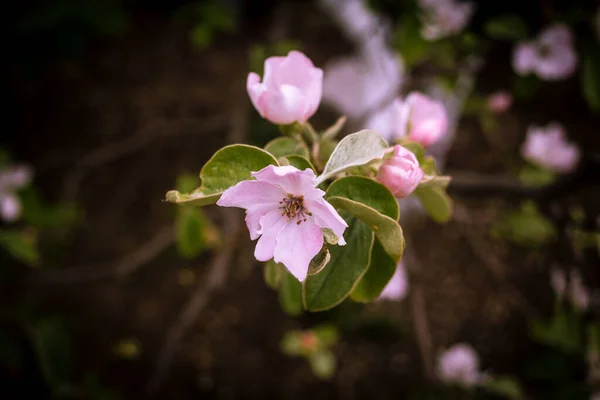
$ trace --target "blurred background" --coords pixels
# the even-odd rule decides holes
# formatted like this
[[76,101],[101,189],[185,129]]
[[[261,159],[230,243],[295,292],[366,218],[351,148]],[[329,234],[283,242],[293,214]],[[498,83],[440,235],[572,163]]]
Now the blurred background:
[[[370,1],[182,0],[41,0],[15,3],[4,15],[9,53],[3,64],[9,97],[0,156],[0,193],[5,217],[0,229],[0,398],[5,399],[163,399],[337,398],[342,399],[591,399],[595,390],[600,392],[600,270],[599,239],[600,64],[598,6],[594,1],[525,1],[477,2],[462,29],[434,41],[423,37],[423,1],[374,0]],[[389,93],[367,105],[365,92],[383,87],[395,96],[413,89],[461,94],[448,97],[453,132],[436,154],[445,173],[456,178],[448,190],[455,203],[453,218],[442,226],[404,206],[401,222],[407,236],[407,287],[397,299],[360,304],[349,300],[328,312],[306,313],[264,282],[274,285],[253,256],[253,242],[215,207],[187,209],[164,202],[168,189],[191,190],[199,185],[198,170],[218,148],[235,141],[262,146],[278,134],[277,127],[261,119],[250,103],[245,87],[248,71],[262,72],[264,58],[300,49],[328,74],[328,67],[351,56],[373,61],[392,53],[395,65],[379,75],[364,67],[365,87],[352,93],[357,109],[347,109],[327,96],[311,123],[323,130],[344,113],[350,117],[343,133],[362,129],[369,114],[384,106]],[[557,20],[570,26],[579,63],[573,75],[555,82],[515,73],[511,63],[516,42],[530,39]],[[582,153],[578,168],[559,176],[527,165],[519,152],[530,125],[544,125],[558,120]],[[480,370],[498,378],[486,387],[445,384],[439,372],[439,354],[456,343],[468,343],[477,352]],[[294,347],[298,335],[326,329],[327,356],[311,358]],[[489,96],[500,90],[510,93],[511,105],[498,112],[488,105]],[[21,185],[6,183],[12,167],[21,166],[32,177]],[[3,201],[17,197],[20,213],[9,218]],[[350,3],[364,5],[353,12]]]

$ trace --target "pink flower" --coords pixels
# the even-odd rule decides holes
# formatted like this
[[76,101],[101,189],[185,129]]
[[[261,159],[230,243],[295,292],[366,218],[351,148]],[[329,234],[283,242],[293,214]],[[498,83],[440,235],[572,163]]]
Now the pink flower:
[[247,88],[251,101],[262,117],[276,124],[290,124],[296,122],[304,123],[317,111],[322,95],[323,71],[313,65],[312,61],[299,51],[292,51],[285,57],[271,57],[265,60],[263,81],[261,83],[259,75],[253,72],[249,73],[247,80]]
[[310,260],[322,249],[324,239],[321,229],[329,227],[339,239],[337,245],[345,245],[343,234],[347,225],[333,207],[323,199],[324,192],[316,187],[316,177],[311,168],[301,171],[291,166],[275,166],[271,165],[251,174],[257,179],[243,181],[226,190],[216,204],[225,207],[237,207],[246,209],[246,223],[252,240],[258,239],[254,255],[258,261],[267,261],[273,258],[275,262],[282,263],[298,280],[302,281],[306,278]]
[[525,75],[531,73],[536,74],[539,78],[547,80],[558,80],[567,78],[574,73],[577,65],[577,55],[574,49],[572,35],[570,31],[565,25],[559,24],[555,24],[542,31],[536,40],[518,43],[513,54],[513,69],[520,75]]
[[577,310],[584,311],[588,309],[590,301],[589,294],[587,289],[583,283],[583,280],[579,272],[575,270],[571,270],[570,278],[569,291],[569,296],[571,303]]
[[567,284],[565,272],[561,269],[556,268],[552,268],[550,274],[550,283],[553,290],[558,298],[561,299],[565,294],[567,288]]
[[576,145],[567,142],[564,127],[557,122],[551,122],[546,127],[530,126],[528,129],[527,136],[521,150],[523,157],[529,161],[542,167],[561,173],[568,173],[575,167],[579,160],[580,152]]
[[480,382],[482,375],[479,370],[479,359],[477,354],[473,348],[467,344],[460,343],[451,347],[439,355],[437,363],[437,372],[439,379],[446,383],[457,384],[469,387],[473,386]]
[[382,137],[388,141],[392,141],[394,138],[399,136],[400,128],[400,122],[399,121],[402,110],[402,99],[396,99],[386,107],[372,115],[367,121],[364,127],[367,129],[372,129],[378,132]]
[[406,272],[404,267],[401,262],[397,264],[397,268],[394,274],[378,298],[378,300],[402,300],[406,296],[408,289],[408,281]]
[[412,193],[419,184],[422,179],[424,174],[414,153],[397,144],[394,148],[394,153],[392,157],[384,161],[379,170],[376,178],[389,189],[395,197],[400,198],[406,197]]
[[32,171],[28,166],[13,166],[0,171],[0,217],[4,220],[8,222],[16,221],[21,216],[21,204],[18,198],[14,192],[18,189],[26,185],[31,181]]
[[434,100],[419,92],[411,92],[406,98],[402,104],[398,118],[398,137],[407,136],[410,140],[415,141],[426,147],[438,141],[447,131],[447,115],[444,107],[441,102]]
[[512,104],[512,95],[508,92],[504,90],[500,90],[491,94],[488,98],[487,101],[488,108],[495,113],[502,113],[508,110]]
[[459,33],[467,24],[474,10],[473,3],[459,2],[452,0],[419,0],[420,7],[424,10],[421,18],[424,26],[421,33],[424,38],[428,40],[436,40]]

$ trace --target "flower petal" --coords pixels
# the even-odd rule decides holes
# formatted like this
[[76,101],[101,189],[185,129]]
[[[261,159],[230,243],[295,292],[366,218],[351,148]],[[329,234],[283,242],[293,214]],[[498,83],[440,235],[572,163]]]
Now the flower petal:
[[333,207],[328,202],[321,198],[322,199],[306,200],[305,202],[305,206],[310,213],[312,214],[315,224],[321,228],[327,228],[332,230],[335,235],[339,238],[338,245],[345,245],[346,243],[343,237],[343,234],[348,225]]
[[242,181],[226,190],[216,204],[223,207],[237,207],[246,209],[250,211],[260,206],[268,205],[274,208],[279,208],[279,203],[286,194],[282,188],[276,185],[266,182],[249,180]]
[[278,233],[274,253],[274,261],[279,262],[284,264],[291,274],[295,276],[299,281],[303,282],[306,278],[310,261],[321,250],[323,243],[323,236],[321,230],[311,219],[299,224],[292,221],[284,226]]
[[259,113],[264,117],[264,110],[259,107],[259,100],[263,93],[267,91],[266,85],[260,82],[260,78],[258,74],[252,72],[248,74],[247,83],[247,90],[252,103]]
[[14,222],[20,217],[21,213],[21,206],[20,202],[18,198],[12,194],[4,194],[0,199],[0,215],[2,219],[8,222]]
[[257,243],[254,254],[256,259],[259,261],[267,261],[273,258],[275,245],[276,245],[276,240],[279,233],[286,224],[287,219],[281,216],[280,210],[272,210],[260,218],[260,223],[261,229],[259,232],[261,235]]
[[305,122],[305,115],[308,109],[308,105],[304,95],[298,88],[290,85],[284,84],[279,87],[279,90],[271,89],[263,93],[258,102],[258,108],[264,112],[263,117],[276,124],[290,124],[297,121],[302,123]]
[[[292,166],[276,166],[270,165],[259,171],[251,174],[259,180],[257,181],[265,182],[272,185],[279,185],[285,192],[295,196],[309,196],[312,191],[317,191],[316,187],[316,177],[313,170],[309,169],[302,171]],[[277,200],[280,201],[281,197]]]

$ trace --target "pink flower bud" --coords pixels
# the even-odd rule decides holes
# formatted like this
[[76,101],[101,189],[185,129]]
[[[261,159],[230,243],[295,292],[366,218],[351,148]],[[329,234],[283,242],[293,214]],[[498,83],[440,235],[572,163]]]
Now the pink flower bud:
[[488,98],[487,103],[488,107],[492,112],[497,113],[502,113],[508,110],[512,104],[512,96],[508,91],[503,90],[492,93]]
[[251,72],[247,79],[247,89],[252,103],[262,117],[275,124],[290,124],[296,122],[302,123],[309,119],[316,111],[320,103],[322,94],[323,76],[323,71],[313,65],[312,61],[299,51],[292,51],[285,57],[269,57],[264,64],[264,74],[262,83],[258,74]]
[[564,127],[557,122],[551,122],[546,127],[530,126],[528,129],[527,136],[521,150],[524,158],[533,163],[542,167],[561,173],[568,173],[575,167],[579,160],[580,152],[577,146],[568,142],[566,138]]
[[419,92],[411,92],[406,98],[402,104],[401,110],[398,121],[399,125],[399,137],[406,136],[411,140],[415,141],[426,147],[438,141],[447,131],[447,115],[444,107],[441,102],[434,100]]
[[479,359],[478,355],[470,345],[462,343],[454,345],[439,355],[437,362],[437,374],[440,380],[447,383],[462,385],[466,387],[470,387],[475,385],[480,382],[482,375],[479,369]]
[[413,153],[400,145],[394,146],[394,156],[384,161],[377,174],[377,179],[383,184],[398,198],[404,198],[411,194],[419,184],[424,175],[418,161]]

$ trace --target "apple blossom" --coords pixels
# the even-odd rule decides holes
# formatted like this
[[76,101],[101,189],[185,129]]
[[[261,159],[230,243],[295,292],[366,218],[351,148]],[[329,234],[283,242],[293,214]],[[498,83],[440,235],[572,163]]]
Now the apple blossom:
[[571,303],[577,310],[584,311],[589,307],[590,300],[588,291],[584,284],[583,285],[583,280],[579,272],[573,269],[570,274],[569,292],[569,296]]
[[18,189],[26,185],[30,182],[33,173],[29,167],[21,165],[6,168],[0,171],[0,217],[7,222],[12,222],[17,220],[21,214],[21,205],[18,197],[14,192]]
[[379,296],[377,300],[402,300],[406,296],[408,289],[408,281],[406,272],[403,264],[400,261],[397,265],[396,270],[394,274]]
[[257,172],[251,172],[255,180],[245,180],[226,190],[216,204],[225,207],[237,207],[246,209],[246,223],[252,240],[258,239],[254,255],[258,261],[267,261],[273,258],[275,262],[281,263],[300,281],[304,281],[307,275],[309,264],[312,259],[322,248],[324,239],[321,229],[326,228],[331,229],[338,238],[338,245],[346,245],[342,235],[348,225],[328,202],[323,199],[324,192],[316,187],[316,176],[310,168],[302,171],[292,166],[274,166],[270,165]]
[[487,99],[487,105],[490,110],[495,113],[502,113],[508,110],[512,103],[512,96],[509,92],[504,90],[500,90],[491,94]]
[[262,117],[275,124],[290,124],[296,122],[304,123],[315,113],[321,101],[323,80],[323,71],[313,65],[312,61],[299,51],[290,51],[286,57],[270,57],[265,60],[264,67],[264,75],[261,83],[259,75],[253,72],[249,73],[247,80],[247,88],[251,101]]
[[577,146],[567,141],[564,128],[560,123],[552,122],[545,127],[529,126],[526,139],[522,146],[521,151],[524,158],[533,163],[545,168],[562,173],[567,173],[574,169],[580,158],[580,152]]
[[473,348],[467,344],[462,343],[454,345],[439,355],[437,362],[437,374],[440,380],[447,383],[457,384],[468,387],[474,386],[480,382],[482,375],[479,370],[479,359],[477,354]]
[[577,55],[574,49],[572,35],[568,27],[562,24],[555,24],[543,30],[535,40],[522,42],[518,43],[514,50],[512,63],[514,71],[521,75],[532,73],[536,74],[540,78],[546,80],[558,80],[567,78],[572,75],[576,68],[577,64]]
[[421,33],[424,38],[428,40],[435,40],[456,34],[462,30],[467,24],[474,10],[473,3],[461,2],[453,0],[419,0],[419,4],[423,11],[422,18],[423,26]]
[[415,155],[409,150],[399,145],[395,145],[393,151],[393,156],[385,160],[379,169],[376,179],[386,186],[396,198],[405,198],[413,192],[422,180],[424,174]]

